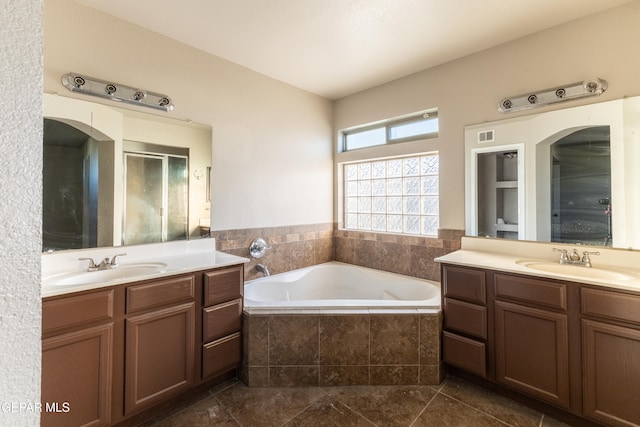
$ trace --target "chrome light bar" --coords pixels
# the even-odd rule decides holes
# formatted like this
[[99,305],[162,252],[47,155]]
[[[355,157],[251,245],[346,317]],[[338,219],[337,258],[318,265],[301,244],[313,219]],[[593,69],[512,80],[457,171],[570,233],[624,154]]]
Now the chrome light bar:
[[124,85],[82,75],[74,73],[68,73],[62,76],[62,84],[71,91],[99,97],[119,102],[142,106],[164,111],[171,111],[174,106],[170,98],[166,95],[131,87]]
[[498,111],[502,113],[514,112],[543,106],[555,103],[587,97],[601,95],[607,88],[607,81],[597,78],[589,81],[579,82],[540,91],[502,99],[498,107]]

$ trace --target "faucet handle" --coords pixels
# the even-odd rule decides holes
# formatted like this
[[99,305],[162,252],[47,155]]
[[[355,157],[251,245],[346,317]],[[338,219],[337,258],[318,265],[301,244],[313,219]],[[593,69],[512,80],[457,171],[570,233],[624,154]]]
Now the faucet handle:
[[112,257],[110,262],[108,263],[113,267],[114,267],[118,265],[117,261],[117,257],[120,256],[125,256],[128,254],[124,253],[119,253],[121,254],[117,254]]
[[568,256],[567,249],[552,248],[553,251],[556,252],[561,252],[560,261],[561,263],[566,261],[568,260]]
[[88,260],[89,262],[88,271],[94,271],[98,269],[98,264],[97,266],[92,258],[85,257],[82,257],[77,259],[81,261]]

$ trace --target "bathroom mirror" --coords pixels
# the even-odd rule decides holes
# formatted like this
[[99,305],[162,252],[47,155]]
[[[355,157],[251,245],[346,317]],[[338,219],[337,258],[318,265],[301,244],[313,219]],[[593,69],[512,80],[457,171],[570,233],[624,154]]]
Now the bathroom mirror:
[[152,243],[201,237],[208,232],[210,216],[211,127],[152,114],[143,113],[67,97],[44,94],[43,175],[43,252],[64,250]]
[[634,97],[465,126],[465,168],[466,234],[472,236],[490,237],[611,247],[640,249],[640,135],[640,97]]

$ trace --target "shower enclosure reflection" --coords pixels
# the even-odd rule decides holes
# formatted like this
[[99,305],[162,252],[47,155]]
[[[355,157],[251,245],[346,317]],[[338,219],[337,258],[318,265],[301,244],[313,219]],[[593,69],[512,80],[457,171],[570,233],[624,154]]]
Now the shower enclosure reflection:
[[551,242],[578,243],[588,245],[611,245],[611,212],[610,205],[611,183],[611,164],[609,126],[587,128],[573,133],[564,137],[551,145]]
[[132,245],[188,239],[188,149],[174,150],[185,152],[181,156],[162,152],[164,147],[145,147],[147,151],[133,151],[125,144],[124,162],[125,172],[124,216],[123,245]]
[[152,243],[201,237],[200,224],[210,222],[210,178],[201,172],[211,167],[211,127],[59,96],[44,94],[43,178],[43,251],[64,250]]

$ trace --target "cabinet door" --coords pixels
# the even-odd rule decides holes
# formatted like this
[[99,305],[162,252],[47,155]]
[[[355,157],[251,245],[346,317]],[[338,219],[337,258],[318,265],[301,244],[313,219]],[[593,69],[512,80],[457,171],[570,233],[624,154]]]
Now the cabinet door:
[[50,338],[43,340],[42,371],[42,384],[41,388],[43,410],[41,417],[41,426],[105,426],[110,424],[111,404],[112,350],[113,324],[111,323]]
[[195,304],[193,302],[126,318],[125,326],[126,338],[125,361],[125,415],[179,393],[188,389],[192,383],[194,378],[195,338]]
[[561,407],[569,408],[570,403],[569,382],[568,315],[499,301],[495,301],[496,378],[499,382]]
[[617,326],[583,319],[582,324],[583,345],[584,393],[584,415],[610,425],[640,425],[640,408],[638,404],[640,392],[640,330]]

